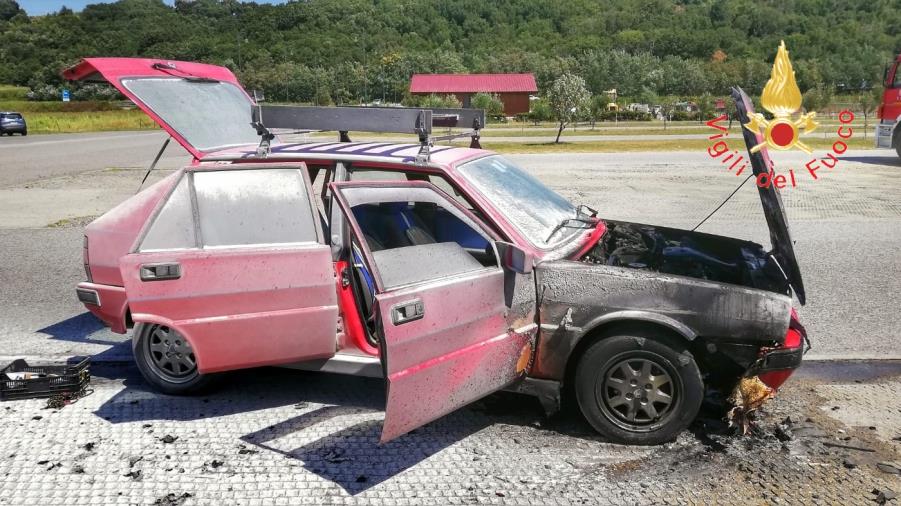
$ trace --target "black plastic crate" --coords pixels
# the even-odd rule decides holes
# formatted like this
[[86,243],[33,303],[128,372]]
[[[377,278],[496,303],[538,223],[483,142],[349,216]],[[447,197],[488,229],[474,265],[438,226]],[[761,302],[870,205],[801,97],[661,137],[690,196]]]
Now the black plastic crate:
[[[0,371],[0,401],[34,398],[44,398],[56,395],[74,394],[81,393],[87,386],[90,380],[90,374],[89,369],[90,359],[86,358],[75,365],[47,366],[29,366],[25,360],[17,359]],[[43,376],[27,379],[11,379],[5,374],[9,372],[24,372],[38,374]]]

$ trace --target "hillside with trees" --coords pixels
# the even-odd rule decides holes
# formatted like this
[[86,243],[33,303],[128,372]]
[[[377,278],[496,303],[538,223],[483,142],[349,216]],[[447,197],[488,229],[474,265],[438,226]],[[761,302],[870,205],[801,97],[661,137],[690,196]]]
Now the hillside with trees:
[[901,10],[894,1],[843,2],[834,0],[571,0],[563,2],[537,2],[533,0],[311,0],[272,5],[230,0],[178,0],[170,7],[158,0],[121,0],[115,3],[90,5],[77,14],[66,8],[52,15],[28,17],[13,0],[0,0],[0,82],[37,88],[59,84],[59,70],[85,56],[141,56],[210,62],[233,68],[247,88],[262,89],[271,100],[329,103],[346,103],[377,99],[399,102],[408,86],[411,72],[535,72],[542,93],[564,72],[581,76],[593,96],[611,88],[645,103],[664,95],[724,95],[733,83],[756,91],[766,82],[778,42],[784,39],[790,51],[801,90],[818,89],[857,91],[878,83],[884,66],[901,46]]

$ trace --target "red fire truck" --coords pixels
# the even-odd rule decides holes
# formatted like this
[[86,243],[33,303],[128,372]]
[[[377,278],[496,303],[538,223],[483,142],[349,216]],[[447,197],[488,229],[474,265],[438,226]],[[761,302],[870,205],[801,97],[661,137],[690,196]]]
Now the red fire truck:
[[876,129],[876,148],[894,148],[901,158],[901,130],[898,126],[901,115],[901,72],[899,72],[899,64],[901,64],[901,53],[896,59],[886,70],[884,77],[884,90],[881,102],[877,111],[877,115],[880,121]]

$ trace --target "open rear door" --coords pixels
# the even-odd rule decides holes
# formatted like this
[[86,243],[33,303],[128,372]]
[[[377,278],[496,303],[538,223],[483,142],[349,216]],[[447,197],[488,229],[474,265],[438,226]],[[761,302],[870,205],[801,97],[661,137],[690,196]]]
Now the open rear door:
[[70,80],[107,81],[136,104],[198,160],[206,153],[236,146],[258,143],[259,137],[251,123],[253,102],[240,85],[232,72],[225,67],[191,62],[137,58],[86,58],[76,65],[63,71],[63,77]]
[[[381,441],[388,441],[500,389],[523,377],[530,364],[536,337],[534,282],[530,275],[518,275],[501,269],[493,243],[493,233],[445,193],[426,182],[332,183],[332,189],[353,231],[352,247],[357,249],[374,284],[374,305],[364,309],[364,316],[373,318],[380,339],[382,359],[387,381],[387,406]],[[483,240],[480,248],[473,248],[473,233]],[[450,230],[459,231],[459,240],[445,235]]]
[[175,329],[191,343],[199,372],[204,373],[330,357],[336,352],[337,294],[330,248],[325,246],[304,163],[194,167],[186,169],[170,195],[162,203],[143,232],[134,251],[119,261],[133,321],[163,325]]

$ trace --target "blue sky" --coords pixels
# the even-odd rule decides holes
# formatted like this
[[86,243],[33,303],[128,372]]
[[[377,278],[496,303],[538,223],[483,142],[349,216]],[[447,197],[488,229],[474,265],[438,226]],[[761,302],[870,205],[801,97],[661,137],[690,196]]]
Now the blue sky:
[[[110,3],[115,0],[18,0],[19,5],[30,15],[39,15],[56,12],[63,6],[65,6],[76,11],[80,11],[86,5],[100,3]],[[283,3],[287,0],[254,0],[258,3]],[[163,0],[167,4],[172,5],[175,0]]]

